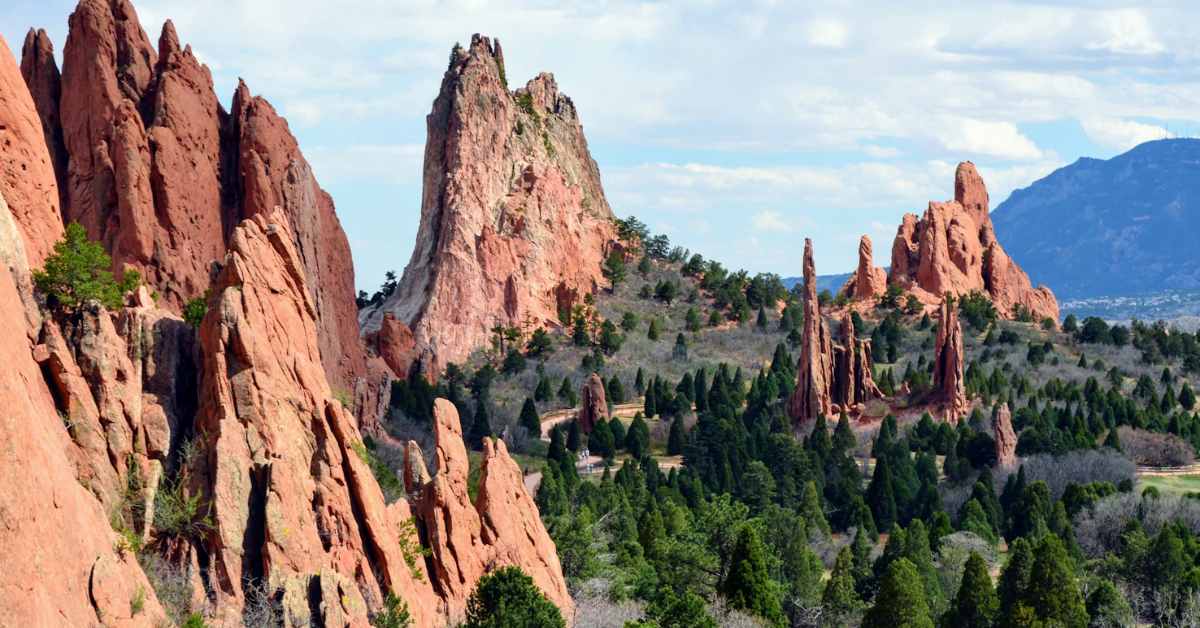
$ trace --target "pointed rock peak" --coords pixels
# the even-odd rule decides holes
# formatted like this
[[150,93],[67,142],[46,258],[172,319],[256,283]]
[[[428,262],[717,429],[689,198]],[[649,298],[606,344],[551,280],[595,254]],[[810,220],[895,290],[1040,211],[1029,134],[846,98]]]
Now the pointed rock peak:
[[590,434],[599,419],[609,419],[603,383],[597,373],[592,373],[582,390],[581,404],[578,416],[581,430],[586,434]]
[[1007,403],[1001,403],[997,410],[994,429],[997,460],[995,467],[996,471],[1009,471],[1014,470],[1019,466],[1019,461],[1015,452],[1017,445],[1017,438],[1011,420],[1011,412]]
[[433,411],[434,419],[434,427],[433,431],[437,449],[436,460],[436,468],[439,475],[460,475],[465,479],[469,473],[467,451],[464,443],[462,429],[457,409],[449,400],[439,398],[434,401]]
[[955,200],[962,205],[975,222],[975,226],[981,228],[986,224],[990,224],[989,207],[989,197],[983,180],[975,168],[972,162],[967,161],[959,164],[956,171],[955,182]]
[[180,51],[180,43],[174,26],[172,20],[167,20],[163,26],[159,41],[159,53],[160,63],[164,63],[172,54]]

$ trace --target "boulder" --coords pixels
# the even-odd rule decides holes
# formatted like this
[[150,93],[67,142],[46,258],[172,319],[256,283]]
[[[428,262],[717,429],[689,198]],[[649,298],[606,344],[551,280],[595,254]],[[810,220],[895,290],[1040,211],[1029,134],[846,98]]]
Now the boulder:
[[552,75],[542,74],[514,92],[508,90],[500,44],[476,34],[468,48],[456,48],[429,117],[425,160],[422,217],[414,251],[396,290],[382,306],[364,318],[364,331],[376,331],[389,311],[410,328],[418,349],[431,348],[440,361],[462,362],[472,350],[488,341],[493,326],[558,325],[558,312],[607,284],[600,268],[617,241],[612,213],[601,188],[599,169],[590,155],[574,103],[559,91]]
[[966,394],[963,363],[963,333],[957,309],[944,300],[939,312],[939,321],[936,335],[933,380],[933,387],[940,417],[946,421],[954,421],[966,415],[970,405]]
[[1015,471],[1020,464],[1016,454],[1017,438],[1011,420],[1011,413],[1007,403],[1001,403],[997,413],[994,429],[994,434],[997,460],[996,471]]
[[20,70],[5,41],[0,37],[0,192],[8,206],[9,220],[14,221],[22,237],[29,267],[40,269],[46,256],[52,252],[54,243],[61,237],[63,226],[54,160],[48,150],[42,122],[37,108]]
[[1037,319],[1048,317],[1058,320],[1058,305],[1051,291],[1043,286],[1033,288],[1028,277],[1005,253],[995,237],[988,208],[988,196],[983,180],[970,162],[962,162],[956,172],[955,199],[944,203],[930,202],[923,216],[905,215],[894,242],[888,280],[914,294],[929,311],[937,309],[946,292],[956,297],[978,290],[989,297],[1002,317],[1015,318],[1020,311],[1027,310]]
[[811,239],[806,238],[803,261],[803,297],[804,328],[801,343],[797,386],[786,404],[786,410],[801,433],[806,433],[811,427],[819,414],[832,415],[832,404],[830,391],[833,378],[833,349],[828,326],[821,315],[817,296],[818,292]]
[[609,413],[603,383],[597,373],[592,373],[582,389],[580,408],[578,414],[578,419],[581,431],[585,434],[590,434],[596,423],[600,419],[609,420]]

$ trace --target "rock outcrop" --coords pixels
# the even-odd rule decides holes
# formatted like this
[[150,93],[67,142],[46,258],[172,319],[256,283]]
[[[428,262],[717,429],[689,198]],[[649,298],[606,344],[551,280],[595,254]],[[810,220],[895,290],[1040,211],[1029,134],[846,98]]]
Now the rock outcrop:
[[597,373],[592,373],[586,382],[582,390],[580,407],[578,413],[578,419],[581,431],[585,434],[590,434],[599,419],[609,420],[609,413],[603,383]]
[[1036,319],[1048,317],[1058,320],[1058,305],[1052,292],[1044,286],[1033,288],[1028,277],[1006,254],[995,237],[988,209],[988,195],[982,179],[969,161],[958,165],[955,186],[955,200],[942,203],[931,202],[922,218],[909,214],[905,215],[894,242],[888,281],[916,295],[927,308],[936,308],[947,292],[956,297],[975,291],[983,292],[992,300],[1001,316],[1010,318],[1027,309]]
[[998,409],[994,429],[994,436],[997,462],[995,466],[997,471],[1012,471],[1018,467],[1019,461],[1016,454],[1017,438],[1011,420],[1011,413],[1007,403],[1001,403]]
[[806,238],[803,261],[803,299],[804,327],[801,344],[797,387],[785,405],[788,414],[798,426],[799,432],[806,433],[818,416],[830,414],[832,405],[830,391],[833,376],[832,345],[828,326],[821,315],[817,295],[817,286],[811,239]]
[[946,421],[954,421],[966,415],[969,405],[965,387],[963,341],[963,334],[957,308],[951,306],[944,299],[939,312],[939,319],[935,343],[933,382],[934,401],[938,404],[939,417]]
[[871,299],[876,295],[881,295],[885,293],[887,288],[887,272],[882,268],[873,265],[873,244],[869,237],[865,235],[860,239],[859,252],[859,263],[857,268],[838,293],[853,299]]
[[54,162],[48,150],[41,119],[19,68],[4,40],[0,37],[0,193],[4,198],[12,217],[23,238],[28,265],[38,269],[61,235],[63,229],[58,186],[55,175]]
[[542,74],[515,92],[508,91],[500,43],[475,35],[468,49],[456,48],[427,122],[422,218],[413,255],[395,292],[363,321],[366,332],[380,328],[387,311],[409,327],[420,351],[428,347],[441,363],[460,361],[489,338],[491,328],[499,324],[514,327],[528,320],[536,325],[557,326],[559,308],[570,308],[586,294],[606,284],[600,266],[616,240],[612,214],[601,187],[598,167],[590,156],[574,104],[560,92],[551,74]]
[[[29,330],[19,322],[25,318],[24,304],[32,299],[9,273],[0,273],[0,332],[0,398],[5,401],[0,420],[0,474],[0,482],[10,490],[0,491],[0,509],[4,522],[0,531],[0,626],[99,626],[102,620],[109,626],[150,628],[165,620],[163,610],[132,552],[118,550],[118,536],[110,526],[109,513],[76,474],[75,425],[69,417],[64,420],[56,410],[55,399],[30,348]],[[0,242],[0,259],[11,260],[25,253],[13,247],[24,244],[8,230]],[[1,223],[13,220],[0,197]]]
[[834,367],[831,396],[831,400],[837,410],[858,411],[860,405],[872,400],[882,398],[883,394],[874,381],[871,339],[858,339],[850,311],[846,311],[840,326],[841,346],[835,346]]
[[58,187],[60,207],[65,207],[67,191],[63,184],[67,179],[67,155],[63,140],[59,104],[61,97],[61,78],[54,55],[53,45],[44,29],[37,30],[30,28],[22,47],[21,72],[39,116]]
[[203,362],[196,430],[207,440],[192,476],[195,487],[209,504],[213,530],[203,540],[208,566],[209,595],[223,608],[239,611],[246,597],[245,583],[260,581],[303,604],[284,611],[294,617],[319,614],[326,626],[367,626],[367,596],[377,600],[390,588],[407,601],[417,626],[431,625],[436,612],[428,582],[417,580],[403,558],[394,517],[405,514],[385,507],[383,495],[359,452],[365,451],[351,416],[334,397],[321,364],[316,311],[286,215],[279,209],[269,217],[259,214],[235,228],[223,269],[218,273],[199,337]]
[[422,374],[432,384],[436,384],[441,369],[431,347],[419,347],[410,328],[390,312],[385,312],[382,317],[379,328],[365,334],[366,344],[378,354],[397,377],[408,378]]
[[427,477],[418,447],[410,442],[406,457],[406,482],[410,483],[408,491],[421,495],[415,511],[428,537],[438,590],[451,621],[462,618],[467,599],[481,576],[495,569],[509,565],[521,567],[548,597],[568,616],[573,606],[563,578],[555,547],[541,523],[536,506],[525,488],[520,468],[509,456],[503,442],[486,438],[477,501],[472,505],[467,488],[469,465],[457,409],[448,400],[436,399],[434,407],[434,434],[436,442],[436,475],[422,487],[420,478]]
[[[232,113],[227,113],[217,99],[208,68],[199,63],[189,46],[181,46],[171,21],[164,24],[156,50],[144,32],[129,0],[81,0],[69,21],[69,33],[63,52],[61,88],[49,41],[32,32],[25,45],[25,79],[45,127],[43,146],[51,146],[46,168],[65,159],[66,167],[58,171],[58,185],[67,192],[60,222],[78,221],[112,255],[114,270],[138,269],[165,308],[178,314],[189,299],[202,296],[211,284],[210,263],[223,259],[232,230],[245,218],[269,214],[279,205],[288,216],[316,311],[323,367],[332,386],[350,394],[368,373],[358,332],[350,250],[329,196],[319,187],[288,128],[269,103],[240,84],[233,98]],[[375,396],[358,405],[375,405]]]

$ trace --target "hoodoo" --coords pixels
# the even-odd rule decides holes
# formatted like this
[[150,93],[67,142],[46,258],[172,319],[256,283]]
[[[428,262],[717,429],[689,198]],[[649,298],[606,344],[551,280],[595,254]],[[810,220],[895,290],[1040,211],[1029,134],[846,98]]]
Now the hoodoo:
[[468,49],[456,48],[428,121],[421,222],[413,255],[395,292],[376,311],[364,312],[363,329],[369,332],[380,328],[388,311],[411,329],[420,358],[457,363],[488,340],[493,326],[558,325],[558,312],[577,303],[606,283],[600,266],[615,240],[613,214],[601,188],[599,170],[590,155],[573,101],[560,92],[551,74],[542,74],[515,92],[509,91],[500,44],[476,34]]
[[935,344],[933,384],[937,401],[940,405],[941,417],[947,421],[953,421],[965,415],[969,407],[969,402],[966,392],[964,374],[963,333],[957,309],[944,300],[939,311],[939,320]]
[[988,195],[983,181],[971,162],[962,162],[956,169],[955,200],[940,203],[931,201],[922,218],[906,213],[894,241],[888,283],[896,284],[916,295],[927,308],[936,307],[947,292],[956,298],[974,291],[985,293],[995,305],[1000,316],[1012,318],[1025,311],[1037,319],[1048,317],[1058,321],[1058,304],[1052,292],[1044,286],[1033,288],[1028,276],[1008,257],[995,237],[988,208]]
[[803,299],[804,327],[801,344],[797,387],[786,404],[786,409],[801,432],[807,432],[819,414],[829,414],[831,410],[830,387],[832,376],[832,346],[828,327],[821,315],[817,294],[816,272],[811,240],[806,237],[803,261]]
[[859,263],[857,268],[841,289],[839,293],[851,298],[862,299],[870,299],[877,295],[885,294],[887,287],[887,273],[884,269],[873,265],[873,244],[868,236],[863,235],[860,241],[859,250]]

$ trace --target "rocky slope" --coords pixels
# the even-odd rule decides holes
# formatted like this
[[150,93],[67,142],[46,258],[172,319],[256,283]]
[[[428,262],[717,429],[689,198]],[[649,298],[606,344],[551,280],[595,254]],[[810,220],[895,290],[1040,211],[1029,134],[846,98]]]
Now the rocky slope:
[[350,252],[329,196],[320,189],[287,126],[268,103],[240,84],[228,114],[217,100],[208,68],[197,61],[189,46],[181,46],[172,23],[164,24],[156,49],[142,29],[129,0],[82,0],[70,18],[61,77],[54,66],[53,49],[44,34],[31,31],[24,48],[24,73],[49,149],[46,158],[64,191],[63,220],[84,224],[91,238],[103,242],[116,270],[138,269],[166,309],[179,313],[187,300],[203,295],[210,283],[210,263],[224,257],[226,243],[239,221],[282,207],[294,229],[294,237],[317,313],[323,365],[333,385],[350,392],[368,372],[358,336]]
[[1200,226],[1197,209],[1200,196],[1200,139],[1166,139],[1144,143],[1109,160],[1082,158],[1011,194],[992,214],[997,235],[1035,281],[1051,285],[1060,297],[1072,299],[1200,287],[1200,246],[1192,236]]
[[[522,566],[558,605],[571,608],[554,547],[503,443],[486,442],[479,498],[467,511],[415,495],[388,505],[367,462],[359,421],[340,403],[337,389],[354,373],[357,397],[377,413],[386,408],[391,375],[382,359],[362,356],[352,314],[349,255],[329,197],[320,191],[287,128],[267,103],[240,87],[230,116],[211,97],[207,72],[166,26],[157,52],[150,48],[127,1],[83,0],[73,17],[59,102],[68,161],[66,207],[61,205],[53,150],[54,58],[42,33],[30,34],[24,78],[6,48],[0,49],[0,183],[0,321],[0,389],[9,409],[0,422],[0,441],[21,444],[0,451],[0,479],[23,489],[0,494],[0,625],[155,627],[173,622],[136,556],[165,562],[192,589],[191,607],[214,621],[240,617],[246,604],[270,601],[288,624],[315,620],[327,627],[364,627],[388,590],[405,599],[417,627],[441,625],[462,609],[479,576],[508,563]],[[152,284],[125,296],[125,306],[113,313],[96,303],[50,309],[31,289],[30,275],[61,234],[64,216],[84,222],[114,255],[116,268],[138,267]],[[203,324],[196,330],[175,312],[190,281],[212,288]],[[447,538],[424,534],[436,513],[445,529],[475,531],[469,544],[449,550]],[[161,503],[178,516],[178,499],[194,501],[199,511],[179,522],[157,516],[163,489],[178,495]],[[405,553],[418,544],[432,549],[428,578],[407,565]],[[457,585],[431,577],[448,571],[449,560],[461,565]],[[446,433],[439,443],[466,452],[458,431]]]
[[1052,292],[1044,286],[1033,287],[1028,277],[1004,251],[994,233],[988,207],[988,195],[982,179],[969,161],[958,165],[955,184],[955,200],[942,203],[931,202],[921,219],[912,214],[905,215],[893,245],[888,282],[897,284],[918,297],[927,309],[937,308],[946,292],[956,297],[977,290],[987,294],[1002,317],[1014,317],[1018,307],[1027,309],[1038,319],[1046,317],[1058,320],[1058,305]]
[[590,156],[573,102],[559,92],[552,76],[544,73],[515,92],[508,91],[500,43],[475,35],[468,50],[457,47],[428,120],[421,221],[414,252],[397,289],[380,308],[363,314],[362,326],[367,332],[378,329],[389,311],[412,331],[421,359],[412,369],[436,371],[436,364],[463,360],[472,350],[486,343],[494,325],[517,326],[528,319],[533,325],[557,325],[559,308],[569,308],[606,283],[600,265],[615,241],[614,219],[601,187],[598,168]]

